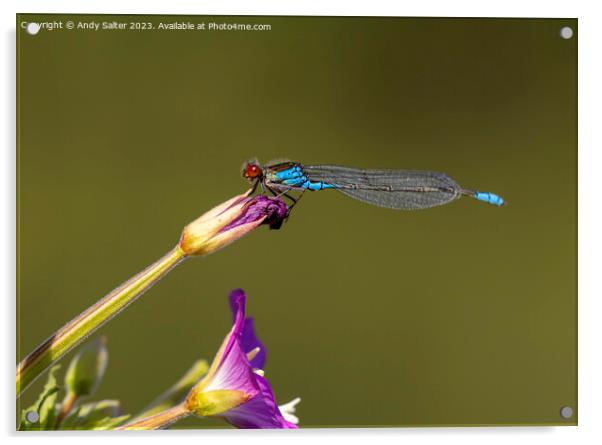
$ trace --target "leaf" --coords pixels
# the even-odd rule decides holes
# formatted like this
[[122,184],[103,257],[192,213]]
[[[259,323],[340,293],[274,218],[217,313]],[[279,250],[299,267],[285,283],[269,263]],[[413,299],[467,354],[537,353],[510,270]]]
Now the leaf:
[[76,356],[71,361],[65,376],[65,383],[67,390],[77,398],[79,398],[93,395],[104,377],[108,361],[108,351],[106,347],[106,341],[105,337],[101,337],[82,348]]
[[113,429],[122,424],[131,416],[129,415],[125,415],[119,417],[109,418],[105,418],[98,421],[93,425],[92,425],[90,429],[95,430],[108,430]]
[[83,404],[77,408],[65,418],[60,428],[62,430],[83,430],[106,429],[111,429],[120,424],[130,417],[129,415],[121,415],[122,412],[120,402],[116,400],[102,400],[102,401]]
[[[53,430],[56,417],[56,401],[59,388],[55,374],[60,367],[60,364],[51,368],[48,375],[48,379],[42,391],[33,405],[22,411],[21,420],[18,430]],[[37,420],[33,422],[28,420],[28,413],[33,413],[37,414]]]

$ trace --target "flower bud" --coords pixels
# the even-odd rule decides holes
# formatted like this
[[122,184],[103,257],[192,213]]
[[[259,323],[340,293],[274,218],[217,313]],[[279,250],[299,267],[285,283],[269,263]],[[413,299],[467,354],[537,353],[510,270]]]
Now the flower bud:
[[285,203],[279,198],[270,198],[260,195],[250,198],[247,193],[239,195],[214,208],[186,226],[183,231],[179,243],[179,248],[187,255],[206,255],[222,248],[245,235],[260,225],[267,224],[273,229],[278,229],[288,215],[288,209]]
[[107,366],[108,358],[108,354],[105,337],[100,337],[86,346],[73,358],[65,375],[65,384],[68,390],[73,396],[78,398],[92,395],[96,390],[103,378]]

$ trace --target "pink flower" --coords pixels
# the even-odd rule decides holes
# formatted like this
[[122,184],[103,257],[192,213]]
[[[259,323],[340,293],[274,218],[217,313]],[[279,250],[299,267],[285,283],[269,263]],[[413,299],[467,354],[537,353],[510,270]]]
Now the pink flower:
[[[222,418],[238,428],[298,428],[295,424],[285,419],[277,404],[269,383],[263,376],[263,371],[252,366],[251,362],[258,354],[259,343],[252,331],[245,331],[245,308],[246,296],[242,290],[235,290],[229,298],[234,314],[234,321],[232,329],[223,342],[207,374],[190,392],[185,402],[188,411],[203,417],[209,416]],[[244,344],[250,345],[253,349],[246,351]]]

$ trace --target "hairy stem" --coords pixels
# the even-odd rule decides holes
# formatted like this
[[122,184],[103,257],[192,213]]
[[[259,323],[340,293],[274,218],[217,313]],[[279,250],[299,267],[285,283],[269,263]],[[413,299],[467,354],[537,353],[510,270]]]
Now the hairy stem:
[[17,397],[45,370],[57,361],[70,350],[134,301],[186,257],[181,248],[177,246],[156,262],[121,285],[62,327],[21,361],[17,367],[16,378],[16,391]]

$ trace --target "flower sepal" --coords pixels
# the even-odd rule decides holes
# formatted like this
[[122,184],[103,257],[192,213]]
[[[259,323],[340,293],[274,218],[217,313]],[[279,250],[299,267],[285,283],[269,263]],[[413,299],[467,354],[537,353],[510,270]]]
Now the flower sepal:
[[189,411],[201,417],[216,416],[229,411],[234,408],[243,404],[249,400],[252,396],[242,391],[236,390],[219,389],[206,392],[202,391],[191,391],[186,400],[186,406]]

